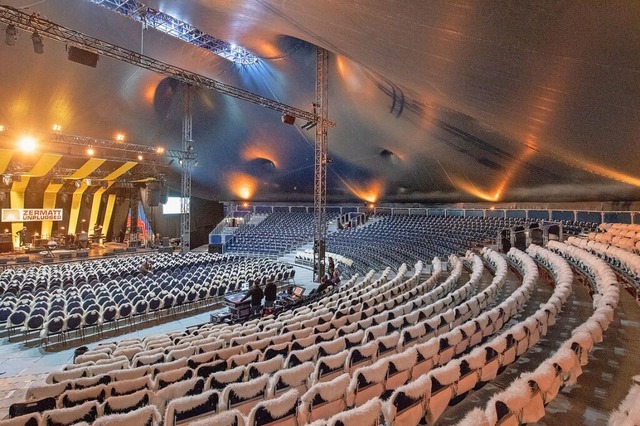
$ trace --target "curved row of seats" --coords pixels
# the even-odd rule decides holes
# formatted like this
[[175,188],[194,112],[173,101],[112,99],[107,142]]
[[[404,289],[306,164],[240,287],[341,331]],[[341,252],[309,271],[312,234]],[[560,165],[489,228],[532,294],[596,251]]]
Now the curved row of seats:
[[583,238],[571,237],[566,240],[566,243],[575,246],[592,253],[605,261],[611,266],[624,275],[627,280],[633,287],[633,293],[635,294],[636,300],[640,302],[640,255],[638,255],[618,247],[592,240],[588,240]]
[[564,341],[556,352],[548,358],[533,372],[524,374],[505,390],[492,398],[484,411],[476,410],[461,424],[497,424],[518,424],[536,422],[545,415],[544,406],[553,400],[563,384],[574,384],[582,373],[582,367],[588,363],[588,356],[595,344],[602,341],[602,335],[613,319],[613,314],[619,299],[619,288],[614,274],[604,261],[581,249],[552,240],[547,247],[560,254],[581,270],[592,276],[597,291],[593,299],[594,312],[587,321],[575,328],[572,333],[572,337]]
[[628,251],[640,251],[640,225],[634,224],[620,224],[604,223],[598,226],[597,232],[591,232],[586,235],[588,239],[608,244],[614,245]]
[[[342,393],[342,397],[337,402],[337,404],[345,404],[345,407],[351,407],[353,403],[356,407],[360,405],[356,403],[356,399],[359,403],[360,402],[364,401],[366,393],[362,394],[360,386],[358,385],[361,380],[360,377],[366,377],[371,378],[376,375],[375,371],[379,372],[381,368],[384,369],[387,376],[390,368],[394,372],[396,370],[406,372],[406,369],[403,369],[403,367],[406,363],[411,364],[412,357],[416,359],[416,360],[420,358],[420,353],[427,355],[426,352],[431,351],[435,348],[435,353],[439,356],[441,356],[442,361],[446,361],[451,351],[446,344],[442,345],[442,349],[440,346],[442,340],[431,339],[431,341],[427,340],[426,342],[422,343],[416,342],[413,344],[403,348],[397,353],[386,357],[382,357],[378,360],[377,356],[372,356],[369,360],[364,366],[360,366],[359,369],[347,369],[345,374],[349,374],[346,378],[343,376],[339,376],[329,382],[322,381],[320,380],[311,388],[306,391],[311,392],[308,396],[305,392],[305,394],[300,397],[300,401],[299,408],[297,413],[298,419],[303,419],[305,415],[304,413],[307,413],[307,420],[311,421],[313,416],[319,416],[320,414],[314,407],[313,401],[319,401],[322,399],[322,395],[326,396],[327,392],[335,395],[335,389],[336,383],[340,383],[339,387],[346,383],[346,388]],[[514,292],[514,296],[510,301],[508,297],[508,303],[504,303],[497,307],[493,311],[497,320],[494,325],[493,321],[491,328],[495,331],[499,329],[508,319],[507,317],[509,317],[517,311],[518,307],[518,301],[523,299],[519,297],[525,294],[521,292],[517,296]],[[504,276],[506,273],[506,264],[502,258],[502,257],[496,254],[489,251],[485,251],[485,256],[490,258],[490,262],[492,261],[496,264],[500,264],[499,269],[502,271],[500,280],[504,281]],[[225,373],[229,373],[235,368],[242,367],[243,368],[241,376],[246,378],[247,372],[247,365],[238,365],[240,366],[232,368],[229,372],[217,372],[212,374],[224,373],[222,374],[224,377]],[[414,285],[417,281],[417,276],[415,275],[409,280],[413,280],[412,285],[406,286],[405,291],[410,292],[416,289]],[[442,320],[455,322],[455,314],[451,318],[447,317],[440,317],[438,321],[439,325],[442,321]],[[364,349],[364,345],[365,346],[370,343],[365,340],[359,340],[359,345],[360,349]],[[457,270],[459,269],[460,262],[456,262],[452,257],[451,262],[452,266]],[[471,263],[476,265],[476,268],[473,268],[474,272],[478,270],[477,266],[478,262],[470,256],[469,259]],[[366,294],[369,292],[365,290],[369,287],[365,287],[353,286],[358,287],[358,291],[365,291],[359,294]],[[229,359],[234,355],[230,355],[228,359],[224,360],[225,368],[230,368]],[[385,291],[386,292],[398,286],[398,279],[393,285],[388,287]],[[363,335],[365,330],[371,330],[371,324],[366,324],[364,330],[359,330]],[[399,296],[399,294],[388,293],[388,299],[395,298]],[[447,333],[451,333],[451,325],[445,329],[442,329],[443,334]],[[94,362],[94,365],[101,362],[106,360],[96,358],[92,361],[87,362]],[[189,375],[185,372],[190,371],[188,365],[186,370],[179,370],[179,373],[175,373],[176,375],[180,375],[180,372]],[[95,356],[100,352],[94,350],[94,353],[88,353],[86,357]],[[265,361],[268,362],[277,363],[279,360],[273,361],[279,354],[273,358]],[[424,377],[424,372],[423,372],[412,377],[417,378]],[[446,374],[436,373],[436,377],[437,376],[446,381],[446,380],[440,376],[447,376]],[[392,305],[388,305],[384,307],[388,310],[395,309]],[[321,404],[323,407],[328,408],[327,403],[335,401],[325,401],[325,403]],[[237,355],[243,356],[251,353],[251,351],[244,353],[238,353]],[[474,276],[478,278],[480,276],[472,271],[472,281]],[[171,386],[175,384],[182,382],[186,380],[181,380],[177,382],[170,384],[166,386]],[[461,308],[465,304],[463,303],[456,306],[455,309]],[[380,305],[384,306],[385,301],[384,303],[381,299],[379,303],[375,306]],[[456,341],[454,344],[456,345],[461,342],[457,342],[457,337],[452,339],[452,341]],[[386,391],[393,391],[393,387],[383,389]],[[295,316],[284,320],[285,321],[293,319],[298,320]],[[262,361],[255,361],[252,363],[260,363],[265,362],[264,357]],[[455,332],[449,337],[453,337],[454,333],[458,337],[462,335]],[[409,300],[404,300],[403,303],[406,304],[413,301]],[[356,305],[356,309],[362,309],[362,305]],[[340,361],[344,366],[344,361],[339,358],[335,361]],[[80,358],[79,361],[85,361],[89,358]],[[367,367],[366,364],[370,364],[374,363],[375,367],[371,366]],[[268,326],[273,324],[277,321],[273,321],[273,322],[265,324]],[[387,338],[389,335],[380,335],[379,337]],[[227,346],[225,349],[236,348],[233,346]],[[320,364],[316,362],[316,367],[313,371],[318,371],[317,365]],[[328,344],[324,346],[329,346],[334,342],[325,342]],[[358,375],[363,368],[366,368],[361,375]],[[327,391],[326,388],[330,388],[334,389],[334,391]],[[344,316],[352,315],[346,311]],[[459,327],[464,325],[464,321],[461,321]],[[346,389],[350,389],[354,392],[352,393],[348,392]],[[208,335],[203,338],[213,337],[213,335]],[[310,312],[311,316],[317,315],[313,312]],[[375,405],[375,403],[370,403],[368,407]],[[398,333],[395,331],[390,334],[393,334],[395,333],[396,337]],[[460,301],[463,302],[466,298],[461,298]],[[398,384],[404,382],[398,379]],[[370,387],[365,387],[367,388],[362,390],[362,391],[366,391]],[[181,355],[174,352],[174,356]],[[247,387],[252,387],[256,382],[251,385],[252,386],[247,385]],[[386,321],[390,321],[388,315]],[[388,359],[390,359],[393,361],[386,362]],[[163,371],[157,373],[162,374],[165,372]],[[179,349],[173,348],[172,350],[181,350]],[[353,350],[350,352],[354,353],[357,351]],[[377,345],[370,345],[372,348]],[[396,352],[399,349],[396,345]],[[188,338],[188,336],[183,336],[183,338]],[[317,388],[313,389],[313,387],[317,385]],[[354,347],[350,349],[356,349],[355,345]],[[461,367],[458,365],[458,371]],[[87,366],[83,366],[82,368],[87,368]],[[394,373],[389,376],[393,377]],[[417,272],[420,268],[416,268]],[[289,323],[287,324],[291,325],[294,323]],[[428,367],[427,370],[428,371],[431,367]],[[392,387],[394,384],[390,382]],[[455,367],[449,367],[452,368],[455,370]],[[269,319],[264,321],[271,321]],[[437,326],[436,322],[433,324]],[[437,343],[435,346],[433,342]],[[389,281],[387,284],[392,283]],[[459,289],[460,291],[464,286]],[[474,298],[467,300],[470,301]],[[472,317],[473,313],[469,316]],[[396,299],[399,301],[402,299]],[[308,320],[313,318],[307,318]],[[239,343],[236,339],[236,343]],[[415,354],[413,350],[413,349],[415,349]],[[364,351],[360,351],[361,354]],[[234,358],[238,360],[238,357]],[[334,361],[332,358],[330,361]],[[393,362],[394,358],[396,362]],[[178,367],[175,364],[174,367]],[[74,371],[72,369],[68,371]],[[234,374],[238,374],[236,371]],[[81,378],[77,380],[83,380]],[[185,379],[188,380],[193,380],[191,379]],[[249,413],[243,413],[246,414],[251,414]],[[492,315],[487,315],[490,317]],[[194,372],[192,370],[192,375]],[[227,385],[226,387],[232,385]],[[305,406],[305,401],[307,402]],[[231,342],[231,339],[228,340]],[[297,398],[294,399],[297,401]],[[259,321],[255,323],[259,323]],[[376,343],[380,343],[379,341]],[[380,347],[378,344],[378,348]],[[249,356],[247,360],[250,358]],[[201,366],[200,364],[198,368]],[[398,278],[399,276],[395,277]],[[356,312],[352,313],[355,314]]]
[[[360,339],[357,340],[357,342],[361,344],[362,342],[361,343],[362,336],[364,333],[361,329],[360,331]],[[227,368],[231,366],[232,365],[228,364],[229,362],[233,362],[229,359],[228,361],[225,365]],[[322,366],[323,365],[323,361],[320,361],[316,364]],[[316,373],[321,369],[317,368],[316,368]],[[90,354],[92,355],[85,355],[88,356],[95,356],[95,354]],[[184,374],[181,372],[179,373],[175,373],[179,375]],[[245,356],[243,355],[237,354],[239,355],[237,356]],[[80,359],[80,361],[84,361],[84,359]],[[338,358],[339,359],[339,354],[335,354],[338,355],[337,359]],[[238,375],[238,377],[242,376],[243,375]],[[356,351],[353,351],[353,353],[356,353]],[[479,276],[477,273],[475,274],[478,276]],[[329,346],[329,344],[326,345]],[[256,360],[254,359],[253,359],[254,361]],[[248,358],[247,361],[249,360]],[[98,361],[99,362],[102,360]],[[224,373],[219,373],[222,374]]]

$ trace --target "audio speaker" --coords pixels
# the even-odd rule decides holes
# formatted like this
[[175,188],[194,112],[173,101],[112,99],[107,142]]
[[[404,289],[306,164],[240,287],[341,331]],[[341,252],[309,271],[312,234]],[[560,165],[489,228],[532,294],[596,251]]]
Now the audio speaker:
[[89,51],[85,50],[79,48],[71,45],[68,49],[68,60],[88,66],[96,68],[99,57],[99,55]]
[[158,206],[160,202],[161,192],[160,194],[161,186],[160,182],[153,181],[148,183],[147,187],[148,201],[148,205],[152,207]]
[[162,204],[166,204],[168,200],[168,189],[166,183],[162,183],[160,187],[160,203]]
[[59,254],[59,258],[62,259],[71,259],[72,255],[72,253],[70,252],[62,252]]
[[16,256],[16,263],[28,263],[29,261],[29,256]]
[[295,123],[295,117],[287,114],[283,114],[281,118],[283,123],[287,124],[292,125]]
[[88,256],[88,252],[83,250],[76,252],[76,257],[79,258],[87,258]]

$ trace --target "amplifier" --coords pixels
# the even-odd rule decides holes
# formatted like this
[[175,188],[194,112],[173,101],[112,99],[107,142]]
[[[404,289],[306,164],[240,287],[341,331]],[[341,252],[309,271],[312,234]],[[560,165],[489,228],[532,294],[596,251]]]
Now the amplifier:
[[76,257],[79,258],[87,258],[88,256],[88,252],[83,250],[81,251],[77,251],[76,253]]
[[59,258],[62,259],[71,259],[72,255],[72,253],[70,252],[63,252],[59,253]]
[[17,263],[28,263],[29,261],[29,256],[18,256],[15,258],[16,262]]
[[6,242],[0,242],[0,253],[11,252],[13,251],[13,244],[11,240],[10,240]]
[[8,242],[12,242],[12,235],[9,233],[3,233],[1,234],[0,235],[0,243]]

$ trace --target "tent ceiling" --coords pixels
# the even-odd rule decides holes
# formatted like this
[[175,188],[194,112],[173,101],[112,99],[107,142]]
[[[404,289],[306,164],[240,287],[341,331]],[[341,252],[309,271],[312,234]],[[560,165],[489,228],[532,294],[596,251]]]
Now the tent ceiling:
[[[314,98],[315,44],[330,50],[330,118],[338,124],[329,134],[329,201],[361,198],[368,201],[507,201],[526,200],[547,201],[640,199],[640,149],[640,2],[590,3],[555,1],[520,2],[432,1],[389,2],[384,0],[318,1],[250,1],[198,0],[184,2],[149,0],[147,4],[188,22],[210,34],[245,47],[264,59],[256,65],[243,68],[154,30],[144,31],[144,54],[309,111]],[[176,81],[103,57],[96,70],[68,61],[62,44],[45,40],[45,54],[33,54],[30,37],[22,32],[15,46],[0,45],[1,124],[20,131],[47,131],[54,122],[62,125],[64,133],[109,138],[122,131],[131,142],[180,148],[181,90]],[[195,91],[194,141],[201,160],[194,173],[194,182],[218,199],[307,200],[312,198],[314,132],[283,124],[278,113],[206,90]],[[141,25],[85,0],[50,0],[33,5],[33,9],[52,21],[137,51],[141,48]],[[18,7],[25,3],[13,0],[8,4]]]

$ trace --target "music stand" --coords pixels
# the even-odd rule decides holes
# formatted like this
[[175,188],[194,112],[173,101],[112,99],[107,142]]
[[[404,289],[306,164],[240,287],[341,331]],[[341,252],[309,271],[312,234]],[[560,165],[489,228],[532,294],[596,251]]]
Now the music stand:
[[56,250],[58,247],[58,245],[56,241],[54,240],[49,240],[46,245],[45,247],[47,252],[47,256],[46,254],[45,257],[49,257],[54,258],[53,250]]

